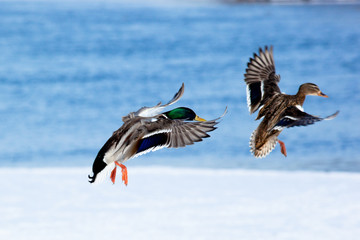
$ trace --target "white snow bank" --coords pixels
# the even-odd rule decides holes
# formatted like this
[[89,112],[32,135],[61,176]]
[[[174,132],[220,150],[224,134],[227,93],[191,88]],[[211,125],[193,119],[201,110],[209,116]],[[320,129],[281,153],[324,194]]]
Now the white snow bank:
[[0,239],[62,239],[221,239],[328,239],[357,239],[360,235],[360,174],[342,173],[292,172],[233,170],[214,170],[167,168],[144,168],[128,167],[129,184],[126,188],[121,182],[121,177],[118,170],[117,182],[114,186],[108,181],[99,185],[92,185],[87,182],[87,175],[91,169],[79,168],[21,169],[0,168]]

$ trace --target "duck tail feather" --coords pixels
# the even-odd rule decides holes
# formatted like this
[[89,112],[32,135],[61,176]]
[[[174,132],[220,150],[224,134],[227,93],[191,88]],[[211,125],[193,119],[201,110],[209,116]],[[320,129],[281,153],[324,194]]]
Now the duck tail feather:
[[250,148],[250,152],[257,158],[263,158],[267,156],[275,147],[278,141],[277,135],[274,135],[268,138],[267,139],[265,143],[259,148],[256,147],[256,140],[258,129],[254,130],[250,138],[250,144],[249,142]]

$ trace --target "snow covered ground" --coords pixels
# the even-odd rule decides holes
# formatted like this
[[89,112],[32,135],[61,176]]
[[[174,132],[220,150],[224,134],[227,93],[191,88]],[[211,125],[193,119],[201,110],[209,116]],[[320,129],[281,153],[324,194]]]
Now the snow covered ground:
[[116,185],[112,185],[109,181],[99,185],[90,185],[87,181],[88,168],[0,168],[0,239],[63,239],[226,239],[357,239],[360,235],[360,173],[287,172],[273,171],[196,169],[153,167],[129,167],[129,184],[126,188],[120,181],[119,174]]

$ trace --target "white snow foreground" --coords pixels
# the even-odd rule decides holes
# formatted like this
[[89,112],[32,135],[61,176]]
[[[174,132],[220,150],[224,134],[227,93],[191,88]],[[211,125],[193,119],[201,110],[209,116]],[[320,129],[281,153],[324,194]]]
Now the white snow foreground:
[[38,240],[45,239],[87,239],[217,239],[292,239],[328,239],[357,239],[360,235],[360,173],[283,172],[273,171],[194,169],[151,167],[128,167],[129,184],[126,188],[121,182],[120,171],[115,186],[109,181],[95,186],[87,183],[88,168],[33,168],[29,169],[9,168],[0,168],[0,239],[34,239]]

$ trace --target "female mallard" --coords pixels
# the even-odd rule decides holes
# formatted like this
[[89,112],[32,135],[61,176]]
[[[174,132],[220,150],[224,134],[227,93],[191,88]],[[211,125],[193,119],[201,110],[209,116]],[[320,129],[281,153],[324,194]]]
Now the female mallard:
[[158,150],[162,148],[173,148],[184,147],[200,141],[204,138],[210,137],[207,133],[216,129],[215,125],[219,123],[216,121],[222,117],[209,121],[207,121],[197,116],[193,110],[185,107],[179,107],[167,112],[161,113],[164,108],[178,101],[184,93],[184,83],[181,88],[167,104],[163,105],[160,103],[153,107],[144,107],[135,112],[133,112],[122,118],[124,124],[117,130],[113,134],[99,151],[92,167],[93,176],[89,176],[89,183],[99,182],[103,180],[111,170],[110,178],[115,184],[116,170],[116,165],[122,167],[122,179],[127,186],[127,169],[122,163],[130,159],[149,152]]
[[247,66],[245,77],[245,81],[247,85],[247,101],[250,113],[251,114],[261,108],[256,119],[264,118],[256,130],[252,134],[250,140],[250,148],[255,157],[264,157],[270,153],[274,148],[277,142],[280,144],[282,153],[286,156],[286,151],[285,144],[277,138],[283,129],[298,126],[305,126],[323,120],[328,120],[333,118],[339,113],[337,112],[325,118],[313,116],[304,112],[302,106],[304,102],[306,95],[312,95],[329,97],[321,92],[318,86],[312,83],[305,83],[300,86],[296,95],[289,95],[281,93],[277,84],[280,80],[280,75],[276,75],[273,57],[273,48],[268,49],[266,46],[264,51],[259,48],[259,56],[255,52],[253,58],[251,58]]

